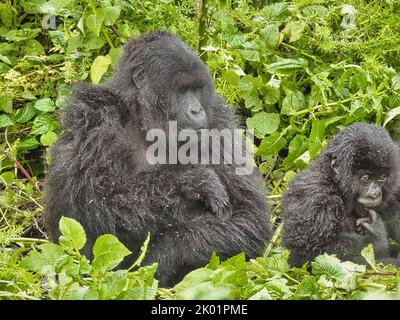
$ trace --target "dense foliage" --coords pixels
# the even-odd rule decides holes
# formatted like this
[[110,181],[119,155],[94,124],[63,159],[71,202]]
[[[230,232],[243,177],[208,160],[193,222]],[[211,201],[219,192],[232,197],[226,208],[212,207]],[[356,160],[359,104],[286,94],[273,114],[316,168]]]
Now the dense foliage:
[[[387,297],[400,298],[397,288],[400,274],[395,267],[376,265],[371,247],[366,248],[363,253],[368,267],[340,261],[333,256],[323,255],[311,263],[311,270],[291,268],[287,262],[288,252],[279,247],[281,228],[279,210],[280,195],[293,175],[311,162],[332,135],[344,126],[357,121],[373,122],[385,126],[395,135],[394,120],[400,110],[400,0],[364,0],[332,1],[309,0],[279,1],[209,0],[202,20],[196,4],[200,1],[180,0],[131,1],[127,0],[8,0],[0,4],[0,297],[28,299],[44,298],[57,299],[166,299],[215,298],[256,299],[350,299],[391,292]],[[142,257],[128,270],[112,270],[129,252],[114,236],[106,235],[99,238],[93,248],[95,259],[91,262],[78,252],[85,242],[84,230],[75,220],[63,219],[59,225],[63,235],[59,245],[48,243],[43,230],[41,196],[48,151],[59,132],[60,112],[65,105],[72,82],[78,81],[101,82],[110,75],[121,51],[121,45],[139,33],[162,28],[178,35],[199,53],[215,79],[217,89],[235,109],[245,125],[255,130],[256,139],[255,156],[270,192],[269,199],[274,205],[274,220],[277,230],[263,257],[247,262],[242,254],[221,263],[215,255],[206,267],[193,272],[173,289],[158,288],[154,276],[156,265],[139,268]],[[20,169],[19,164],[26,169],[27,175]]]

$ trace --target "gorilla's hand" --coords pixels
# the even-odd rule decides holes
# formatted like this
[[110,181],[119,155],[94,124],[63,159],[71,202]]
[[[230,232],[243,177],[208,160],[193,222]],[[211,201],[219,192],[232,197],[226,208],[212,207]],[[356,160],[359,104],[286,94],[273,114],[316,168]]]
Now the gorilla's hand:
[[374,225],[377,219],[377,212],[372,209],[365,208],[367,209],[368,215],[367,217],[362,217],[357,219],[356,222],[356,231],[359,233],[364,235],[367,231],[371,233],[371,234],[375,234],[374,229]]
[[209,206],[213,213],[217,214],[219,216],[225,216],[229,211],[228,209],[230,206],[229,196],[224,185],[223,185],[218,176],[212,169],[203,166],[199,166],[191,169],[181,175],[177,184],[180,185],[180,190],[185,198],[189,200],[204,201],[207,206]]

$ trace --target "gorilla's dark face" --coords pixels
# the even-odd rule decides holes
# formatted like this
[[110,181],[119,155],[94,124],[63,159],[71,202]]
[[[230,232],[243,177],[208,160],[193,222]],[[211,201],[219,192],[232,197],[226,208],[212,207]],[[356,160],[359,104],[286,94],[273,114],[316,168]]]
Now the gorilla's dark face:
[[[176,37],[165,34],[153,39],[142,45],[133,48],[127,47],[119,69],[121,73],[130,72],[134,87],[133,95],[138,97],[140,104],[146,106],[145,110],[149,113],[146,117],[151,117],[151,114],[163,115],[163,121],[177,121],[178,129],[199,129],[212,127],[212,113],[211,109],[215,104],[216,98],[211,77],[203,62],[199,59],[195,53]],[[161,118],[155,122],[160,122]]]
[[372,208],[380,205],[382,201],[382,191],[388,175],[385,173],[374,172],[370,170],[357,170],[353,175],[353,188],[356,192],[358,196],[357,201],[363,206],[368,208]]
[[203,88],[197,86],[193,83],[178,83],[172,97],[172,109],[169,116],[169,120],[176,120],[179,128],[185,128],[198,129],[207,128],[208,117],[205,109],[202,104],[205,100],[203,96],[204,92]]
[[385,204],[396,188],[398,188],[400,156],[398,148],[392,140],[386,130],[376,125],[357,124],[351,126],[340,132],[336,135],[326,150],[328,156],[335,180],[340,191],[346,199],[356,202],[366,208],[373,208]]

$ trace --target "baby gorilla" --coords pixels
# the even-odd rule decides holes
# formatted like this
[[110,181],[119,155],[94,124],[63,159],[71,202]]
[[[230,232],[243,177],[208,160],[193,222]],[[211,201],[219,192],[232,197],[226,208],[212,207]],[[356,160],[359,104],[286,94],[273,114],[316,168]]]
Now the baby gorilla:
[[338,258],[364,264],[365,261],[361,255],[361,250],[370,243],[374,245],[375,254],[378,261],[397,264],[397,259],[390,257],[388,234],[385,224],[385,214],[390,211],[390,204],[394,199],[396,191],[399,185],[398,168],[400,156],[398,148],[384,129],[372,124],[354,124],[339,132],[316,160],[310,166],[291,181],[289,188],[284,194],[282,202],[282,209],[285,221],[284,230],[283,245],[291,250],[290,262],[296,266],[301,266],[305,262],[323,253],[335,254]]

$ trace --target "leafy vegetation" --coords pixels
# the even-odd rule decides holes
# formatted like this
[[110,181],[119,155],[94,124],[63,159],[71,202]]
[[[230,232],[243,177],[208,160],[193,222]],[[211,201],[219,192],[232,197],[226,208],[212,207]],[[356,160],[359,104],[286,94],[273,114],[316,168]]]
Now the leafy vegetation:
[[[357,121],[373,122],[387,127],[394,134],[394,121],[400,110],[400,0],[353,0],[327,1],[311,0],[277,1],[247,1],[241,0],[207,1],[207,15],[200,19],[193,0],[161,0],[132,2],[127,0],[8,0],[0,4],[0,297],[8,299],[174,299],[205,298],[262,299],[355,299],[369,297],[399,298],[399,270],[389,266],[378,265],[374,262],[372,248],[367,248],[363,253],[368,267],[338,261],[335,257],[324,255],[311,262],[311,270],[291,268],[287,262],[288,252],[279,247],[281,225],[279,210],[280,195],[293,175],[304,168],[315,158],[331,136],[344,126]],[[112,270],[129,252],[116,238],[106,235],[98,239],[94,248],[94,261],[89,261],[78,252],[85,242],[84,232],[77,222],[64,218],[60,224],[62,235],[60,245],[48,243],[43,231],[41,193],[49,149],[59,133],[60,112],[66,103],[71,83],[78,81],[101,82],[111,74],[124,43],[139,33],[160,28],[178,35],[196,51],[206,63],[215,80],[217,91],[226,98],[248,127],[256,130],[256,159],[270,192],[269,199],[274,205],[274,220],[277,230],[263,257],[247,262],[241,254],[221,263],[215,255],[206,267],[194,271],[173,289],[158,288],[153,276],[157,266],[140,267],[141,258],[128,270]]]

